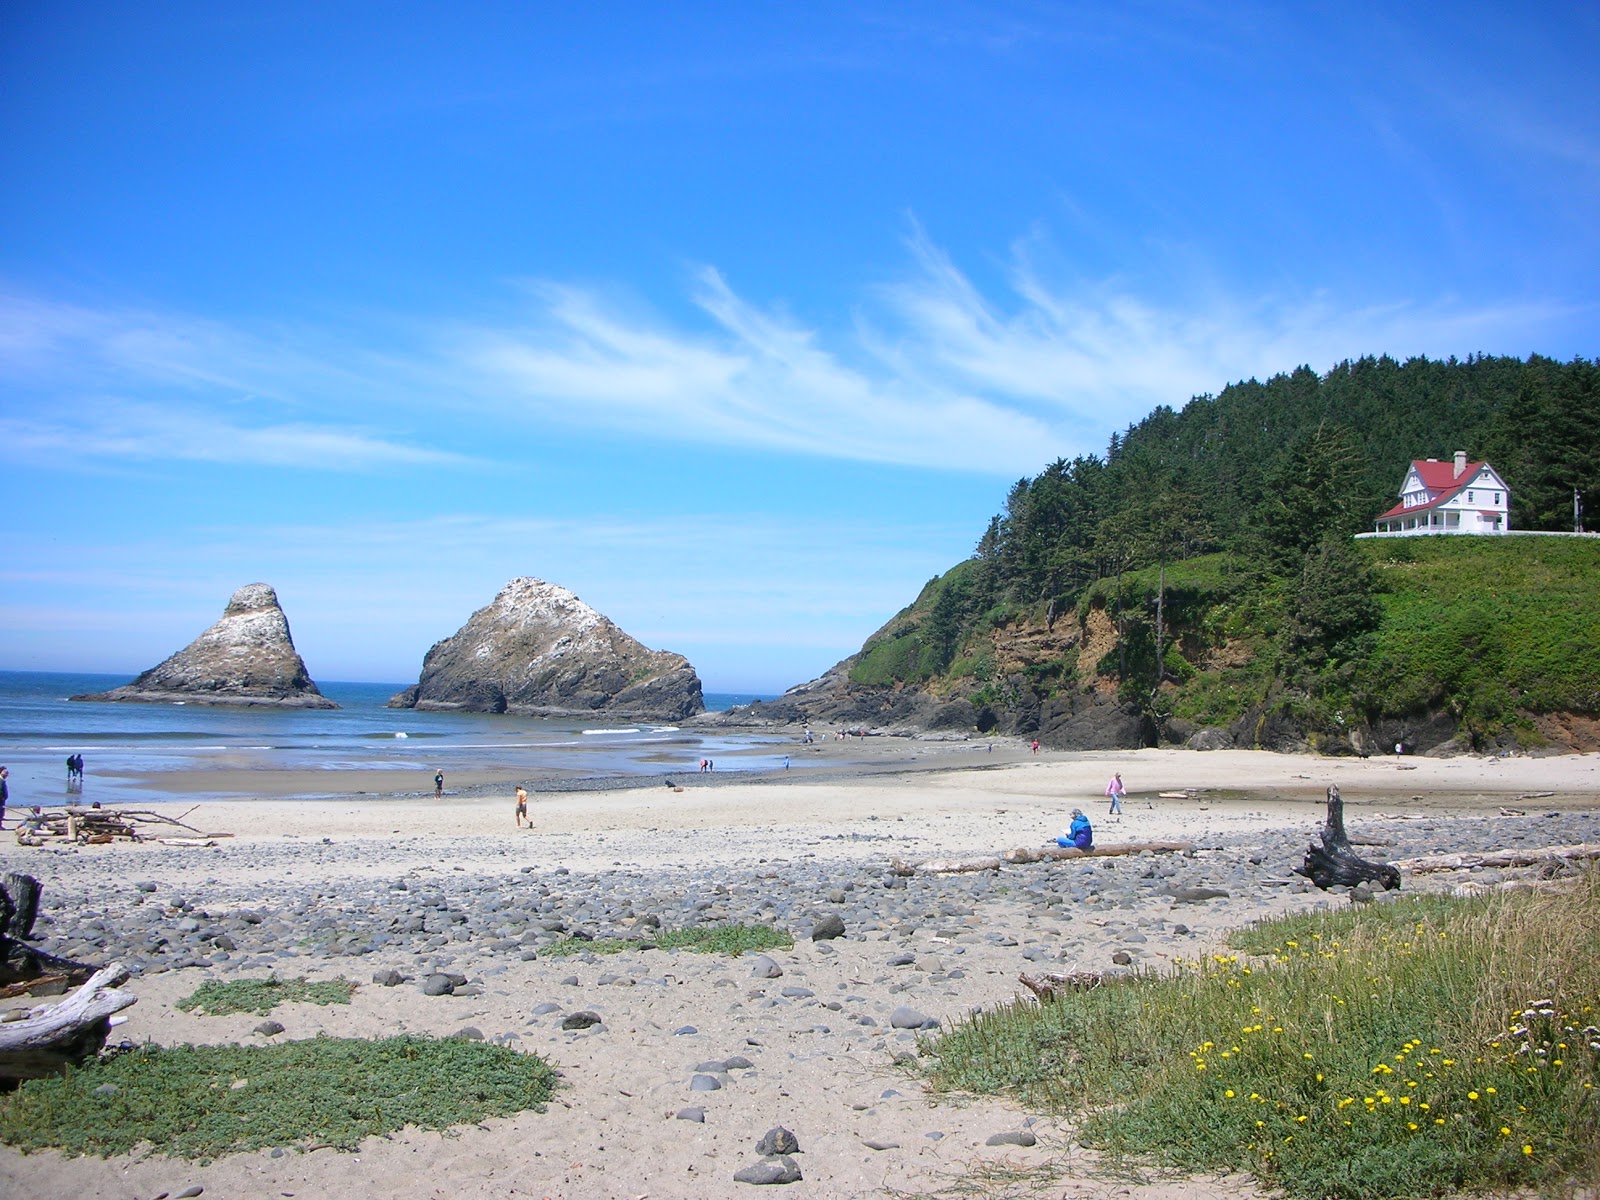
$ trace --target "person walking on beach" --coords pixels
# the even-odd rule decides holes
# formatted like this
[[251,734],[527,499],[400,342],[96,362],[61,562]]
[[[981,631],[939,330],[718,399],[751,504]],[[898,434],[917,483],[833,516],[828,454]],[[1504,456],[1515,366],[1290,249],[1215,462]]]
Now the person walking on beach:
[[[527,816],[527,804],[528,794],[525,788],[519,785],[515,790],[515,807],[517,828],[521,828],[524,820]],[[527,825],[531,830],[531,819]]]
[[1031,743],[1031,753],[1036,756],[1040,750],[1040,742],[1035,738]]
[[444,777],[441,771],[437,771],[434,777],[436,799],[443,797]]
[[1122,812],[1122,799],[1125,794],[1125,787],[1119,772],[1114,773],[1104,792],[1110,799],[1108,815],[1120,816]]
[[4,818],[9,792],[8,784],[9,772],[8,768],[0,765],[0,828],[4,828]]

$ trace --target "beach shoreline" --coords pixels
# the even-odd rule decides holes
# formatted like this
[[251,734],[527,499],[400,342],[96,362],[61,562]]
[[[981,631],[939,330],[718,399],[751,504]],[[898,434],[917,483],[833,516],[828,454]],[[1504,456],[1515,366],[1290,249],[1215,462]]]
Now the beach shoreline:
[[[213,799],[204,788],[148,806],[217,836],[197,844],[127,843],[29,848],[0,836],[0,870],[32,873],[44,886],[38,946],[81,961],[126,961],[136,969],[124,1035],[132,1041],[263,1043],[316,1036],[475,1035],[545,1055],[561,1072],[562,1088],[549,1108],[442,1134],[405,1129],[348,1154],[279,1147],[192,1164],[145,1153],[101,1159],[0,1151],[0,1192],[112,1199],[203,1186],[207,1194],[489,1197],[745,1196],[733,1173],[757,1160],[756,1140],[777,1124],[797,1133],[803,1177],[786,1194],[827,1198],[944,1193],[971,1170],[1051,1171],[1072,1197],[1258,1199],[1249,1179],[1111,1181],[1057,1119],[1002,1098],[931,1097],[913,1068],[920,1032],[895,1023],[902,1008],[947,1025],[1018,996],[1021,972],[1155,970],[1220,947],[1227,931],[1268,916],[1351,902],[1342,892],[1320,893],[1293,872],[1323,818],[1325,788],[1340,786],[1351,833],[1376,840],[1373,858],[1600,840],[1600,756],[1499,759],[1327,759],[1244,751],[1043,752],[1016,745],[975,764],[955,750],[850,769],[673,776],[675,784],[534,793],[531,830],[515,826],[510,779],[462,780],[472,794],[346,794],[326,799]],[[209,1018],[176,1007],[204,980],[271,975],[355,980],[350,1006],[287,1005],[271,1014],[286,1031],[263,1035],[257,1015]],[[1190,851],[1043,862],[965,874],[899,876],[891,865],[1050,844],[1074,806],[1090,813],[1099,842],[1185,841]],[[649,918],[666,928],[729,922],[770,924],[795,938],[768,961],[651,949]],[[622,941],[623,953],[552,956],[553,942],[572,935]],[[1120,822],[1106,819],[1104,786],[1117,770],[1130,788]],[[1402,894],[1508,872],[1409,877]],[[989,1138],[1022,1129],[1036,1145],[990,1147]],[[437,997],[422,986],[441,972],[464,982]],[[840,918],[842,937],[812,940],[826,916]],[[565,1016],[593,1011],[600,1024],[567,1031]]]

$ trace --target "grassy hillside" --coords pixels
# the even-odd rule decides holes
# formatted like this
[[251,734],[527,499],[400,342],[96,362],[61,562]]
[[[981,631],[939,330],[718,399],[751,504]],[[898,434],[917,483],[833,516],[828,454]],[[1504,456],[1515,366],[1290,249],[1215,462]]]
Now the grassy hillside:
[[916,600],[869,640],[849,672],[852,683],[869,686],[916,685],[942,698],[967,698],[998,727],[1030,732],[1017,719],[1070,692],[1097,691],[1147,713],[1155,727],[1230,726],[1245,732],[1268,718],[1293,725],[1312,744],[1330,745],[1354,731],[1443,719],[1478,744],[1541,742],[1533,718],[1546,714],[1600,714],[1600,539],[1541,537],[1435,537],[1339,541],[1304,556],[1299,573],[1264,569],[1242,556],[1216,553],[1101,578],[1083,589],[1073,609],[1058,612],[1054,602],[1002,602],[963,620],[958,615],[981,564],[972,559],[926,585]]

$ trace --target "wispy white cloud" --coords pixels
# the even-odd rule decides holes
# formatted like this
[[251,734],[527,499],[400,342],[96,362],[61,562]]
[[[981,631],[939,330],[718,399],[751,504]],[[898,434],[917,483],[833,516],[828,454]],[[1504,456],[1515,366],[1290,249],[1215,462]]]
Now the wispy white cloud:
[[715,268],[703,267],[689,281],[690,317],[674,321],[616,304],[597,291],[550,283],[530,285],[515,319],[388,320],[386,326],[253,328],[129,307],[93,307],[0,294],[0,432],[14,455],[53,455],[64,449],[103,459],[169,458],[341,470],[472,462],[455,445],[514,445],[555,425],[601,437],[756,449],[810,457],[1016,475],[1059,455],[1097,450],[1109,431],[1242,377],[1265,377],[1303,363],[1321,370],[1359,354],[1523,353],[1541,344],[1541,331],[1575,314],[1554,303],[1474,305],[1449,298],[1352,304],[1325,293],[1242,295],[1205,279],[1190,263],[1157,286],[1045,271],[1031,241],[1019,242],[1001,265],[1000,284],[981,289],[926,233],[915,227],[907,240],[910,267],[902,278],[868,289],[851,323],[824,329],[741,296]]
[[716,269],[704,268],[695,276],[692,299],[710,324],[698,330],[671,329],[607,311],[598,297],[565,288],[540,288],[543,309],[517,328],[460,330],[455,353],[476,376],[481,396],[511,395],[543,417],[625,429],[634,435],[752,447],[826,457],[925,466],[1010,472],[1022,461],[1018,447],[1050,442],[1052,431],[1029,415],[934,379],[912,382],[897,375],[850,365],[823,345],[816,331],[752,305],[734,292]]
[[1082,435],[1139,419],[1160,403],[1179,406],[1192,396],[1244,378],[1263,378],[1305,363],[1323,371],[1344,359],[1374,353],[1449,355],[1488,350],[1521,352],[1547,322],[1574,315],[1560,305],[1537,303],[1476,307],[1447,301],[1340,307],[1328,294],[1242,298],[1211,287],[1160,301],[1141,296],[1119,280],[1052,282],[1031,263],[1026,244],[1016,246],[1007,267],[1009,307],[983,294],[919,228],[907,239],[917,270],[881,290],[893,333],[874,332],[869,338],[896,371],[936,374],[983,394],[1010,398],[1053,425]]
[[400,443],[360,429],[303,422],[252,425],[191,407],[129,401],[94,400],[70,412],[45,416],[0,417],[0,441],[14,457],[108,459],[135,462],[173,460],[323,470],[368,470],[416,464],[461,464],[472,461],[464,456]]

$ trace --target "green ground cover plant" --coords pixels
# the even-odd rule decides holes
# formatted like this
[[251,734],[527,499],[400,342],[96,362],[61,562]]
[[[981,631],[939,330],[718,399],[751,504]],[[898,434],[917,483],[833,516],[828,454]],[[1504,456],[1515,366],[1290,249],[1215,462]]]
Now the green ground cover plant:
[[356,1149],[364,1138],[394,1132],[408,1125],[434,1130],[542,1108],[556,1085],[556,1072],[538,1056],[476,1041],[395,1037],[375,1041],[323,1037],[264,1046],[149,1046],[96,1060],[61,1077],[30,1081],[0,1101],[0,1141],[23,1152],[56,1148],[69,1156],[126,1154],[142,1144],[168,1156],[205,1160],[224,1154],[271,1147]]
[[241,1013],[268,1014],[275,1006],[290,1002],[304,1002],[318,1005],[349,1004],[357,985],[341,977],[333,980],[311,982],[303,977],[286,980],[273,976],[263,979],[207,980],[188,997],[177,1002],[176,1007],[182,1011],[196,1011],[205,1016],[223,1016]]
[[1266,922],[1236,935],[1230,952],[1177,965],[1170,974],[1072,994],[1042,1006],[1023,1001],[973,1017],[926,1047],[932,1082],[938,1089],[1012,1093],[1077,1121],[1080,1140],[1129,1163],[1152,1163],[1189,1172],[1249,1171],[1288,1196],[1313,1200],[1420,1197],[1455,1191],[1557,1187],[1571,1179],[1593,1179],[1600,1166],[1600,873],[1591,870],[1571,892],[1472,898],[1422,897]]
[[[702,953],[736,956],[751,951],[792,948],[794,939],[788,934],[767,925],[726,924],[713,926],[698,926],[675,930],[662,930],[646,939],[649,945],[666,950],[682,949]],[[565,937],[540,950],[541,956],[562,957],[586,952],[610,955],[641,948],[641,941],[616,938],[588,939]]]

